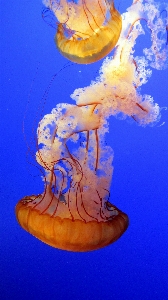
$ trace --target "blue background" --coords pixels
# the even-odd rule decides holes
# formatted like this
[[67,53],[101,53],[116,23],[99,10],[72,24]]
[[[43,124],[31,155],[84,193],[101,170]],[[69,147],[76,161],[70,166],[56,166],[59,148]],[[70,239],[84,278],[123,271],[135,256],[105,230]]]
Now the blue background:
[[[101,62],[86,66],[81,66],[69,63],[60,55],[55,47],[53,39],[55,30],[46,25],[41,15],[42,9],[41,0],[18,0],[1,2],[1,20],[2,24],[1,45],[1,64],[2,70],[0,104],[1,139],[0,144],[0,176],[1,180],[0,193],[0,299],[25,299],[68,299],[81,300],[85,299],[98,300],[105,299],[164,300],[168,299],[168,174],[168,111],[162,109],[162,120],[154,127],[141,128],[134,122],[124,121],[111,117],[110,122],[110,131],[107,137],[107,141],[114,150],[114,171],[111,192],[111,202],[117,206],[129,215],[130,223],[128,230],[117,242],[101,250],[85,253],[75,253],[58,250],[45,245],[22,229],[16,221],[14,209],[17,201],[24,196],[43,192],[43,185],[33,156],[36,148],[34,137],[37,123],[45,113],[49,113],[56,104],[62,102],[74,103],[69,96],[75,88],[87,86],[98,74]],[[154,70],[152,78],[142,89],[142,93],[150,93],[161,107],[167,106],[168,70],[162,71]],[[122,13],[132,2],[123,0],[116,3]],[[136,45],[140,48],[145,41],[144,36]],[[23,121],[25,117],[25,136],[23,132]],[[57,74],[51,84],[53,74]],[[31,149],[26,147],[26,139]],[[46,92],[50,84],[49,93]]]

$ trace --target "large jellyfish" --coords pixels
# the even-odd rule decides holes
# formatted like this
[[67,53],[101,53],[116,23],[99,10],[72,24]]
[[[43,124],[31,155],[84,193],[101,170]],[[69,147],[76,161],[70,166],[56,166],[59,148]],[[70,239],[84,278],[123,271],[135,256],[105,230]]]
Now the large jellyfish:
[[122,24],[121,16],[114,6],[113,0],[80,0],[76,1],[70,0],[43,0],[43,3],[53,11],[59,23],[57,27],[57,32],[55,36],[55,42],[58,49],[63,56],[72,61],[82,64],[89,64],[101,59],[111,52],[111,51],[115,46],[120,35]]
[[[164,69],[167,65],[168,52],[167,45],[167,17],[168,5],[161,6],[152,0],[147,1],[140,0],[133,3],[122,16],[123,28],[113,56],[105,59],[101,68],[99,77],[87,87],[76,89],[70,97],[76,101],[76,105],[63,103],[57,105],[50,114],[45,115],[39,123],[37,134],[38,147],[36,155],[37,162],[44,168],[45,172],[43,179],[45,187],[44,192],[38,195],[26,196],[16,204],[16,214],[18,221],[22,227],[42,241],[54,247],[71,251],[88,251],[101,248],[117,240],[128,227],[128,216],[110,203],[110,187],[113,170],[113,150],[105,144],[105,135],[108,131],[108,117],[123,113],[123,118],[132,117],[138,124],[143,126],[156,123],[160,117],[160,107],[155,103],[150,95],[141,95],[139,88],[147,82],[152,73],[151,67],[158,69]],[[141,23],[142,18],[151,33],[151,47],[144,49],[142,56],[136,56],[134,47],[138,36],[145,33]]]

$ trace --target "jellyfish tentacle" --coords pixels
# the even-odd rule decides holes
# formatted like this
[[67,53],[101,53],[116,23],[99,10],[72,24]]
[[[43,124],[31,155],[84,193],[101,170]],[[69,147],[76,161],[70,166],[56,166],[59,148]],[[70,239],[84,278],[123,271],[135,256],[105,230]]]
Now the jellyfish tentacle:
[[98,168],[99,154],[99,145],[98,147],[99,143],[98,134],[97,129],[95,129],[95,133],[96,145],[96,153],[95,168],[95,173]]

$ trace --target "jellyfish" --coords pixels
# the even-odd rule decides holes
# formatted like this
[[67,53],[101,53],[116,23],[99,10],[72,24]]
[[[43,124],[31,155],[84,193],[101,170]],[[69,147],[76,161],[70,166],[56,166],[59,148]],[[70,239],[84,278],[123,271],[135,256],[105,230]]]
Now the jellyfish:
[[[86,106],[79,107],[75,105],[65,104],[59,104],[52,110],[51,114],[46,115],[39,124],[38,131],[38,146],[43,145],[38,150],[36,154],[36,161],[47,171],[44,178],[45,184],[45,190],[43,194],[36,196],[27,197],[21,200],[16,208],[16,212],[17,218],[22,227],[46,243],[57,248],[78,252],[94,250],[105,246],[119,238],[126,229],[128,225],[128,217],[113,205],[109,201],[109,191],[112,172],[112,149],[104,144],[104,128],[100,129],[100,119],[99,115],[92,107]],[[71,152],[72,144],[77,147]]]
[[56,47],[62,55],[71,61],[81,64],[87,64],[95,62],[103,58],[112,51],[116,44],[120,35],[122,24],[121,16],[114,6],[113,0],[81,0],[75,1],[59,0],[43,0],[43,2],[55,15],[58,21],[57,31],[55,38]]
[[[164,3],[164,7],[152,0],[147,1],[140,0],[134,2],[122,16],[123,28],[119,39],[112,57],[106,57],[100,69],[99,75],[89,86],[77,89],[72,93],[71,97],[75,104],[59,103],[49,114],[45,115],[39,123],[37,130],[37,145],[36,160],[43,170],[44,192],[40,194],[27,196],[20,200],[16,206],[16,216],[19,223],[24,229],[45,243],[59,249],[81,252],[95,250],[106,246],[116,241],[127,229],[129,222],[128,216],[113,204],[114,200],[110,192],[113,170],[113,149],[105,143],[105,137],[108,131],[110,117],[121,115],[123,119],[130,118],[140,126],[153,125],[160,119],[160,108],[151,95],[141,95],[141,87],[148,81],[152,74],[152,68],[160,70],[167,66],[168,59],[167,34],[168,14],[163,12],[168,11],[168,5]],[[151,48],[145,48],[141,56],[136,56],[135,46],[137,37],[146,33],[141,22],[142,18],[148,28],[151,36]]]

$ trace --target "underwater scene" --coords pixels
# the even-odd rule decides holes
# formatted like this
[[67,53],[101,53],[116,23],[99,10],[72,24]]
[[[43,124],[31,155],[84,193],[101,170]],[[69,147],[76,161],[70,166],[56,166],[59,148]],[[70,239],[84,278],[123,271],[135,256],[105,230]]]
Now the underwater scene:
[[159,0],[51,0],[23,1],[19,0],[16,4],[7,2],[1,7],[2,40],[1,45],[1,121],[2,127],[1,146],[1,216],[0,220],[1,280],[0,287],[1,299],[70,299],[81,300],[86,299],[97,300],[105,299],[164,300],[168,299],[168,212],[167,208],[168,194],[168,98],[167,94],[168,78],[168,2]]

